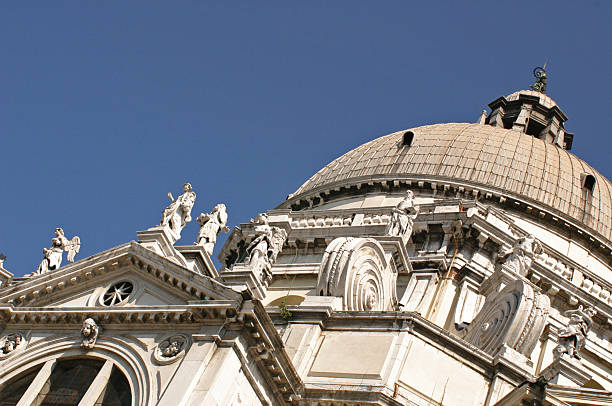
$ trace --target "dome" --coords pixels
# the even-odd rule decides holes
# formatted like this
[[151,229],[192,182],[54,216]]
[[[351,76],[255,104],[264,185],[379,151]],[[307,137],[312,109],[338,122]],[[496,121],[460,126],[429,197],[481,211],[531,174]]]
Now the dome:
[[[289,204],[339,187],[375,181],[404,180],[434,182],[438,185],[450,184],[462,186],[497,196],[503,196],[512,198],[591,230],[608,241],[612,240],[611,210],[612,204],[612,183],[586,163],[561,147],[521,132],[484,124],[450,123],[424,126],[389,134],[366,143],[338,158],[323,168],[303,184],[289,199]],[[410,139],[410,145],[404,145],[405,135]]]

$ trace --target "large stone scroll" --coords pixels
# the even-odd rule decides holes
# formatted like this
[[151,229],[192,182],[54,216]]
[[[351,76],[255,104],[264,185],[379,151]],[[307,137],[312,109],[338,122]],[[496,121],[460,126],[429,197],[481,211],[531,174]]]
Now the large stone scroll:
[[378,241],[368,238],[339,237],[332,241],[326,249],[320,268],[317,284],[317,293],[321,296],[334,296],[343,298],[343,309],[351,311],[379,311],[394,310],[397,304],[396,283],[397,275],[389,265],[383,248]]
[[545,327],[550,306],[550,299],[545,295],[537,293],[533,286],[527,280],[517,279],[507,284],[501,291],[492,293],[488,296],[485,304],[481,310],[476,316],[468,328],[465,340],[493,356],[497,355],[504,347],[509,348],[529,358],[537,343]]

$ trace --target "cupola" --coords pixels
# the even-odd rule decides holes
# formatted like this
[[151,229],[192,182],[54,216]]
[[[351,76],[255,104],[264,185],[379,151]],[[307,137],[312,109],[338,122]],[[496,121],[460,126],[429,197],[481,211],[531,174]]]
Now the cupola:
[[543,140],[548,143],[557,145],[566,150],[571,150],[573,135],[564,129],[564,122],[568,120],[566,114],[557,106],[556,102],[544,93],[546,86],[546,72],[541,68],[535,68],[534,75],[537,79],[531,90],[522,90],[497,99],[490,103],[491,112],[483,123],[496,127],[509,129],[527,134]]

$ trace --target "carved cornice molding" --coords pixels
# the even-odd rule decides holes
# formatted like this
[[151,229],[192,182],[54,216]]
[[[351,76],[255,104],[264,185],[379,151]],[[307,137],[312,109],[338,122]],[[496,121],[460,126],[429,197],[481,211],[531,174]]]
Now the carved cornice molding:
[[486,203],[490,202],[496,205],[529,215],[540,222],[544,221],[561,229],[566,230],[581,236],[595,249],[608,256],[612,253],[612,242],[607,239],[594,229],[579,224],[564,213],[545,206],[539,202],[525,197],[507,193],[505,190],[500,190],[467,181],[459,181],[455,178],[451,178],[431,176],[403,176],[399,179],[397,174],[390,176],[371,176],[349,179],[333,183],[326,184],[302,194],[291,196],[277,207],[277,210],[291,208],[297,211],[314,207],[318,204],[329,201],[336,196],[342,197],[342,191],[349,192],[354,196],[359,190],[363,195],[372,188],[380,192],[394,193],[407,188],[425,195],[429,194],[439,198],[450,194],[457,198],[476,199]]
[[[233,320],[234,324],[245,330],[248,346],[247,351],[274,389],[274,394],[280,404],[290,403],[294,404],[300,400],[302,396],[304,385],[291,360],[284,349],[284,344],[264,307],[257,301],[246,301],[239,315]],[[233,328],[230,324],[227,328]]]
[[228,318],[234,317],[239,310],[240,303],[233,301],[207,301],[185,305],[151,306],[110,307],[101,308],[89,307],[55,307],[51,308],[29,307],[20,307],[16,308],[8,304],[0,305],[0,320],[13,326],[28,325],[38,328],[47,328],[51,325],[81,325],[85,319],[91,318],[103,326],[114,325],[139,324],[144,325],[149,324],[157,326],[161,323],[180,324],[206,323],[211,321],[222,323]]
[[0,303],[9,303],[15,306],[26,306],[48,302],[56,293],[70,288],[83,290],[83,283],[88,283],[99,276],[129,267],[138,272],[143,272],[187,299],[196,300],[208,300],[212,299],[229,300],[241,300],[241,295],[230,288],[211,278],[201,275],[182,267],[167,259],[162,257],[133,241],[62,268],[56,271],[22,280],[0,290]]

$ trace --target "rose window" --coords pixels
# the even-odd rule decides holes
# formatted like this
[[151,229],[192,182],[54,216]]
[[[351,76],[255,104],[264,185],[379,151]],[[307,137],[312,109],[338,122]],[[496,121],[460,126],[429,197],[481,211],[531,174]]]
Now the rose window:
[[127,281],[123,281],[115,284],[110,287],[103,295],[101,299],[103,305],[108,306],[112,306],[124,302],[133,291],[133,284]]

